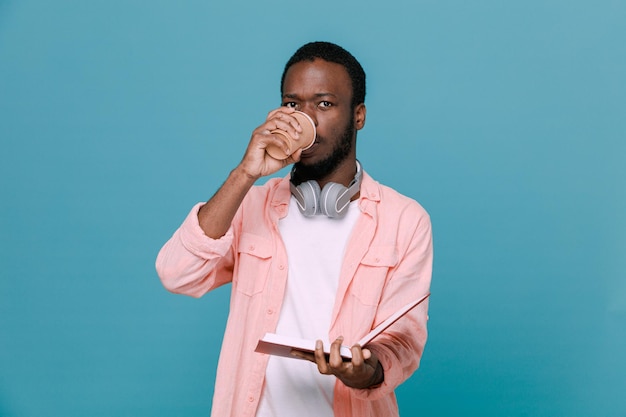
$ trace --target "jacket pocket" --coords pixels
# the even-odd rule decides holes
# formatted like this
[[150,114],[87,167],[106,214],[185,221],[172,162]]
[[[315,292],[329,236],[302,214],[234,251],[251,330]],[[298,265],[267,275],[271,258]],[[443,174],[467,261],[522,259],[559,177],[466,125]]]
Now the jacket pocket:
[[388,276],[389,270],[397,265],[399,261],[396,246],[372,246],[361,261],[356,274],[350,288],[350,293],[358,299],[362,303],[366,305],[374,306],[378,305],[381,296]]
[[272,259],[272,248],[271,241],[264,237],[248,233],[243,233],[240,238],[238,250],[238,259],[234,276],[233,284],[236,290],[244,294],[251,296],[263,291],[265,287]]

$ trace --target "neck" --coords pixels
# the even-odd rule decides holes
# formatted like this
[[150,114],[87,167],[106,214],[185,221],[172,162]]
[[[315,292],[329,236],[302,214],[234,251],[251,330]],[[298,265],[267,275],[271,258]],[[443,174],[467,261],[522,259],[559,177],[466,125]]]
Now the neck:
[[318,182],[321,189],[328,183],[331,182],[341,184],[347,187],[353,180],[357,170],[355,156],[352,155],[347,157],[337,165],[329,172],[323,176],[319,176],[306,168],[308,167],[297,164],[292,168],[291,177],[291,181],[296,185],[307,181],[314,180]]
[[328,175],[324,178],[318,179],[317,181],[322,190],[327,183],[332,182],[344,185],[347,188],[353,180],[357,171],[356,158],[347,158],[339,165]]

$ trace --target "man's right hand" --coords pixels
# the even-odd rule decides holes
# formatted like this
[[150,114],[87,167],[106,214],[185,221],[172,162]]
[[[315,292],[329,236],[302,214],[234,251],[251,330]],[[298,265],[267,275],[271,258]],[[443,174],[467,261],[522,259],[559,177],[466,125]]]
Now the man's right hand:
[[230,174],[224,183],[207,203],[200,208],[198,215],[199,225],[208,237],[218,239],[226,233],[236,212],[248,191],[260,177],[271,175],[286,166],[299,161],[302,150],[300,149],[294,152],[285,160],[278,160],[271,157],[265,150],[270,143],[279,146],[289,153],[286,142],[281,135],[271,135],[272,130],[280,129],[297,138],[302,129],[297,120],[291,114],[296,110],[286,107],[281,107],[269,113],[265,122],[254,130],[250,142],[241,162]]
[[[243,158],[238,167],[242,171],[251,178],[255,180],[262,177],[270,175],[287,166],[300,160],[301,149],[294,151],[288,147],[287,141],[280,135],[274,135],[269,132],[276,130],[282,130],[286,132],[291,136],[299,140],[299,134],[303,131],[297,119],[291,115],[295,110],[293,108],[283,107],[270,111],[264,123],[255,129]],[[286,154],[291,154],[288,158],[284,160],[273,159],[266,151],[268,145],[274,145],[279,147],[284,150]]]

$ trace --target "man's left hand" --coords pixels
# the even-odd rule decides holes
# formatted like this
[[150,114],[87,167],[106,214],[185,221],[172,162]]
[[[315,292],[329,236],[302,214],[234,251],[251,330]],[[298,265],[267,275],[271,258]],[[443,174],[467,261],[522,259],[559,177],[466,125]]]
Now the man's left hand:
[[293,352],[294,356],[306,359],[317,364],[318,369],[321,374],[330,375],[334,375],[343,382],[346,386],[359,389],[368,388],[382,383],[384,379],[383,368],[377,357],[368,349],[364,349],[357,345],[351,346],[352,359],[348,360],[342,357],[340,353],[340,348],[343,341],[343,337],[339,337],[331,344],[330,351],[330,355],[325,355],[323,347],[323,343],[320,339],[316,343],[316,348],[313,355],[295,351]]

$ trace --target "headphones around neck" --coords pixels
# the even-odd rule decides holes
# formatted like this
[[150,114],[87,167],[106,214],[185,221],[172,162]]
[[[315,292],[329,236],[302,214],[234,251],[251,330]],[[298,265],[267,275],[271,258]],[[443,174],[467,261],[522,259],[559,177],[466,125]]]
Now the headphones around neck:
[[[357,169],[356,174],[348,188],[339,183],[329,182],[322,190],[316,180],[310,180],[297,185],[290,181],[290,189],[297,202],[300,212],[306,217],[310,217],[317,214],[323,214],[331,218],[340,218],[344,217],[352,197],[358,193],[362,178],[362,170],[359,161],[356,161]],[[295,164],[291,173],[291,178],[294,179],[295,168]]]

